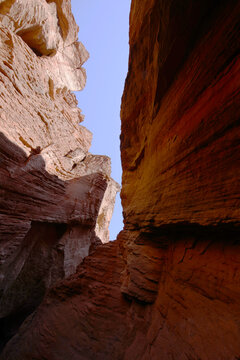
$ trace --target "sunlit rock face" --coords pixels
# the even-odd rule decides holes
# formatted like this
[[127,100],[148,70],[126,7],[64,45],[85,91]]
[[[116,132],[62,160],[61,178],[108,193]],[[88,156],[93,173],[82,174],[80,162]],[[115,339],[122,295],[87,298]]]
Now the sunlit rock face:
[[121,149],[123,172],[122,198],[125,224],[116,241],[96,248],[78,268],[75,274],[52,287],[35,313],[26,320],[18,332],[5,347],[2,358],[8,360],[42,359],[55,360],[114,360],[236,360],[240,358],[240,239],[239,154],[240,134],[239,121],[240,85],[239,32],[240,2],[236,0],[224,1],[186,0],[132,0],[130,19],[130,51],[129,68],[122,100],[121,116],[122,120]]
[[75,97],[70,90],[80,90],[85,86],[86,76],[82,65],[88,58],[88,53],[77,37],[78,29],[71,12],[71,1],[19,0],[0,1],[0,190],[0,329],[2,342],[6,341],[15,331],[18,325],[41,301],[47,288],[59,280],[75,272],[78,265],[89,253],[89,249],[99,243],[109,241],[108,225],[112,215],[115,198],[119,186],[111,177],[111,162],[107,156],[96,156],[89,153],[92,135],[84,126],[79,125],[83,118]]

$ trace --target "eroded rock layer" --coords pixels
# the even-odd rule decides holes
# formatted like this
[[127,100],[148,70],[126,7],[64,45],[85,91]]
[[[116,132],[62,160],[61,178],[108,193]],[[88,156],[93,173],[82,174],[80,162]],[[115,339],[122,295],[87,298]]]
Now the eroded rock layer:
[[[225,359],[238,359],[240,352],[239,334],[240,298],[239,283],[240,279],[239,268],[239,235],[233,232],[221,230],[206,234],[206,230],[194,229],[190,232],[181,231],[166,238],[156,232],[154,238],[126,232],[120,233],[118,240],[98,248],[94,254],[85,259],[84,263],[78,270],[77,274],[66,280],[51,290],[36,313],[27,319],[17,336],[8,343],[3,359],[14,360],[17,354],[19,360],[36,359],[63,360],[67,359],[80,360],[92,359],[123,360],[152,360]],[[121,287],[126,277],[126,252],[131,253],[128,263],[132,265],[132,272],[134,279],[131,296],[122,296]],[[168,241],[168,247],[164,246],[164,240]]]
[[84,87],[86,78],[85,71],[82,65],[88,58],[88,53],[82,44],[77,39],[78,28],[72,15],[70,1],[21,0],[11,1],[0,1],[0,191],[0,319],[3,342],[14,333],[14,318],[16,327],[41,301],[47,288],[57,281],[75,272],[78,265],[89,252],[90,247],[94,244],[109,241],[108,225],[112,214],[116,193],[119,189],[118,184],[111,179],[111,164],[109,157],[89,154],[92,135],[84,126],[79,125],[83,118],[75,97],[70,90],[80,90]]
[[239,120],[240,115],[239,98],[239,1],[190,1],[134,1],[132,5],[130,32],[130,68],[123,97],[122,110],[122,139],[121,146],[123,167],[124,171],[122,197],[125,216],[125,223],[128,228],[139,226],[143,228],[185,222],[205,225],[221,223],[238,222],[240,217],[239,188]]
[[240,358],[240,215],[239,156],[240,138],[239,119],[240,111],[239,32],[240,2],[236,0],[225,1],[133,0],[130,18],[130,52],[129,69],[122,101],[122,122],[121,145],[123,169],[123,180],[122,197],[125,227],[115,242],[98,247],[78,268],[76,273],[50,289],[36,312],[29,317],[5,347],[2,358],[8,360],[42,359],[55,360],[130,360],[236,360]]

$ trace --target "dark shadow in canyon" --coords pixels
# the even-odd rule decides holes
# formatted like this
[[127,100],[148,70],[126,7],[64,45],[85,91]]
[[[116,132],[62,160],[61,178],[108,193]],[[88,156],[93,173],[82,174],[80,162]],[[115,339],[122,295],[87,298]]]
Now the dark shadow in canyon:
[[[197,2],[193,3],[190,1],[179,3],[179,1],[173,1],[170,7],[170,16],[171,22],[169,26],[171,33],[167,35],[171,38],[173,33],[179,33],[178,42],[173,43],[171,50],[164,65],[158,73],[156,93],[154,101],[154,110],[152,120],[156,117],[161,105],[161,100],[171,86],[180,70],[186,61],[192,50],[208,31],[213,22],[218,16],[224,6],[228,2],[225,0],[214,0],[210,2],[207,0],[202,0],[201,5]],[[151,23],[157,25],[157,29],[152,27],[151,32],[152,33],[151,40],[156,37],[158,42],[161,43],[161,33],[157,19],[161,17],[160,11],[161,7],[157,1],[155,7],[153,10]],[[159,63],[161,63],[161,51],[159,54]],[[182,17],[186,18],[184,25],[182,22]],[[189,31],[185,31],[187,27]]]
[[[54,212],[57,206],[64,206],[57,203],[57,196],[63,196],[66,183],[54,175],[49,174],[45,169],[45,163],[42,157],[40,148],[32,148],[29,156],[18,146],[9,140],[4,134],[0,132],[0,244],[1,248],[0,259],[0,354],[6,344],[17,332],[23,322],[39,305],[42,301],[48,288],[65,277],[64,268],[64,253],[63,244],[59,243],[63,235],[80,225],[82,230],[91,236],[96,244],[101,242],[92,229],[93,224],[79,224],[76,219],[68,219],[64,222],[37,220],[39,212],[35,208],[44,209],[53,206],[51,211],[54,218]],[[8,258],[6,258],[5,250],[12,241],[15,247]],[[92,174],[81,177],[81,181],[91,181],[96,174]]]
[[[5,282],[2,286],[5,290],[1,295],[0,304],[0,309],[4,309],[9,315],[0,319],[0,352],[4,345],[17,331],[24,319],[34,311],[41,302],[50,283],[54,283],[64,277],[63,266],[63,253],[58,247],[59,241],[67,228],[67,224],[52,224],[48,223],[32,222],[31,227],[23,242],[19,252],[13,263],[9,265],[8,276]],[[25,261],[21,270],[16,277],[14,276],[21,264],[23,257],[25,257]]]

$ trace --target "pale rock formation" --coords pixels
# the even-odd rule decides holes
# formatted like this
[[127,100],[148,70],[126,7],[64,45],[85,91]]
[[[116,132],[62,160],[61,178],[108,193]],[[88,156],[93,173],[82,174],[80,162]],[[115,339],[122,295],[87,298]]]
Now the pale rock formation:
[[112,181],[108,186],[105,192],[99,211],[99,213],[95,229],[96,234],[102,241],[104,243],[108,242],[109,236],[109,227],[113,212],[113,207],[110,207],[109,204],[112,200],[110,199],[115,198],[116,194],[120,189],[119,183]]
[[[19,319],[19,323],[39,304],[47,288],[60,279],[70,275],[89,252],[91,245],[109,241],[108,224],[112,214],[116,195],[120,187],[111,177],[111,160],[105,156],[96,156],[89,153],[92,137],[92,133],[79,123],[84,120],[72,90],[81,90],[85,87],[86,76],[83,64],[88,58],[88,52],[77,39],[78,28],[72,15],[70,1],[20,0],[0,1],[0,243],[0,317],[3,325],[9,317]],[[4,341],[15,331],[18,320],[7,328]],[[102,218],[107,219],[104,224]]]

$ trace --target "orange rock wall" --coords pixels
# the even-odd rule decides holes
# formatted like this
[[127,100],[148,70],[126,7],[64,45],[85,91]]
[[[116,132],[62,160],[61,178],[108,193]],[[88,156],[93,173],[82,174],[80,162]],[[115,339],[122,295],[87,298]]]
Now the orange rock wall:
[[239,31],[238,26],[240,10],[239,1],[183,1],[136,1],[132,2],[130,25],[130,52],[129,69],[123,97],[121,114],[122,122],[121,147],[123,170],[122,200],[126,227],[146,229],[163,225],[186,222],[206,225],[239,221],[240,215],[239,188],[239,131],[239,96]]

